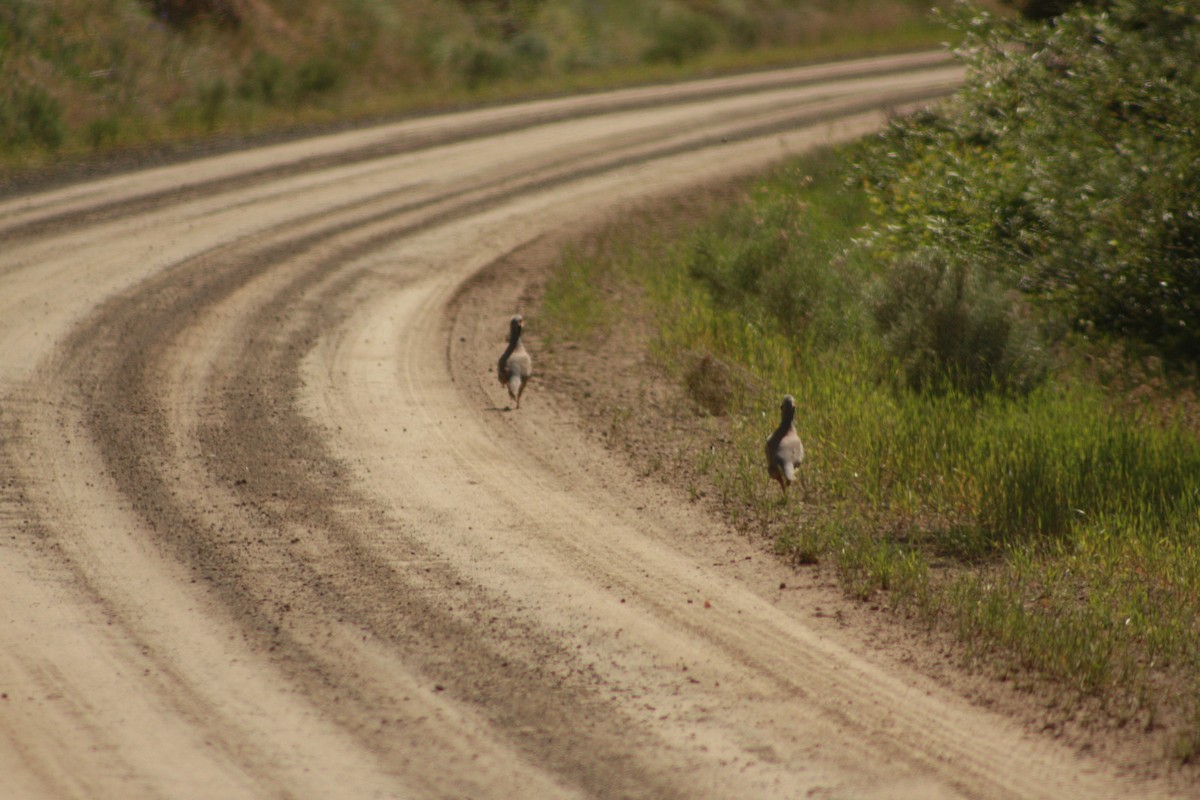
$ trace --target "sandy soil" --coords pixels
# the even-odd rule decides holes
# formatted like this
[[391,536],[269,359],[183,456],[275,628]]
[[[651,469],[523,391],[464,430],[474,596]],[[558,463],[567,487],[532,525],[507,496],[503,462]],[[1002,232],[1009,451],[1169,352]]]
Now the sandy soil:
[[520,412],[509,412],[491,370],[535,268],[501,258],[531,244],[548,249],[634,203],[745,173],[805,147],[858,135],[879,125],[888,110],[946,91],[959,74],[935,58],[881,60],[431,117],[111,177],[0,201],[0,771],[4,798],[253,797],[645,797],[1085,798],[1170,796],[1165,788],[1031,734],[1008,718],[979,708],[820,611],[832,595],[794,575],[660,485],[641,480],[607,450],[569,394],[531,388]]

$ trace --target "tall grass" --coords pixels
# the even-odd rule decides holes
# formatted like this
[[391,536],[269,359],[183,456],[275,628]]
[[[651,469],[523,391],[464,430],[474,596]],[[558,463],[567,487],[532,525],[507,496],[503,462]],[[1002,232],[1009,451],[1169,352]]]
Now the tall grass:
[[[863,598],[884,590],[891,600],[957,632],[976,650],[1003,664],[1034,670],[1065,688],[1104,699],[1111,713],[1159,721],[1182,708],[1176,693],[1200,663],[1200,439],[1179,421],[1141,416],[1065,362],[1027,391],[967,391],[946,383],[935,390],[913,390],[883,340],[870,310],[883,267],[854,242],[871,213],[864,198],[841,174],[845,152],[814,155],[763,180],[740,203],[704,221],[680,240],[611,242],[591,259],[573,258],[548,287],[556,305],[546,324],[571,336],[604,316],[600,286],[621,280],[635,284],[657,331],[654,351],[662,367],[684,382],[697,353],[705,353],[752,376],[734,385],[720,438],[699,443],[697,458],[723,509],[740,527],[773,537],[776,552],[799,563],[830,562],[851,592]],[[798,400],[797,427],[807,447],[805,501],[783,504],[761,461],[762,442],[774,426],[779,397],[786,392]],[[1200,741],[1187,726],[1180,741]],[[586,302],[566,300],[580,292],[592,295]]]

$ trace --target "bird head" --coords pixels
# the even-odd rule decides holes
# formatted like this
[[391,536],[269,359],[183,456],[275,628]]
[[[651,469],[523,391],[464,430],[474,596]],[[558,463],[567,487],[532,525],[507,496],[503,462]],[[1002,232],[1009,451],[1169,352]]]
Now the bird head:
[[795,416],[795,404],[793,396],[789,394],[783,397],[780,407],[781,411],[781,424],[786,425],[791,423]]

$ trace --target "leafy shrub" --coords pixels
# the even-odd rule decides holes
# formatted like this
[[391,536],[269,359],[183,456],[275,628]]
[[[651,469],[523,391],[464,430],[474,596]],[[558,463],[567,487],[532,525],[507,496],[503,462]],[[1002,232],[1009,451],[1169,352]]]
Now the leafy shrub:
[[953,388],[973,394],[996,390],[1011,393],[1025,393],[1039,383],[1046,373],[1046,361],[1033,325],[1020,312],[1014,297],[995,281],[962,262],[953,262],[942,252],[925,250],[900,261],[880,279],[872,309],[887,352],[900,364],[908,387],[918,390]]
[[1195,136],[1200,110],[1200,0],[1163,4],[1113,0],[1105,13],[1077,7],[1047,25],[982,17],[961,21],[967,37],[961,53],[968,66],[968,81],[955,100],[937,111],[895,123],[877,142],[864,174],[883,222],[876,227],[875,245],[885,254],[898,255],[936,246],[997,273],[1012,273],[1023,289],[1081,330],[1125,337],[1187,364],[1200,356],[1200,197],[1200,137]]

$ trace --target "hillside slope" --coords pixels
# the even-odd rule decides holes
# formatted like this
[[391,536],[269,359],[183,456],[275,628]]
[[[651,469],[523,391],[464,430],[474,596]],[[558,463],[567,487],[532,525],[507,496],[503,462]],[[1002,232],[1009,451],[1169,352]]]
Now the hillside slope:
[[928,3],[909,0],[703,2],[699,0],[616,0],[602,4],[563,0],[356,0],[11,0],[0,5],[0,165],[41,165],[60,158],[154,143],[260,132],[308,124],[350,120],[495,98],[657,78],[715,68],[798,61],[838,53],[907,49],[935,44],[942,32],[927,20]]

